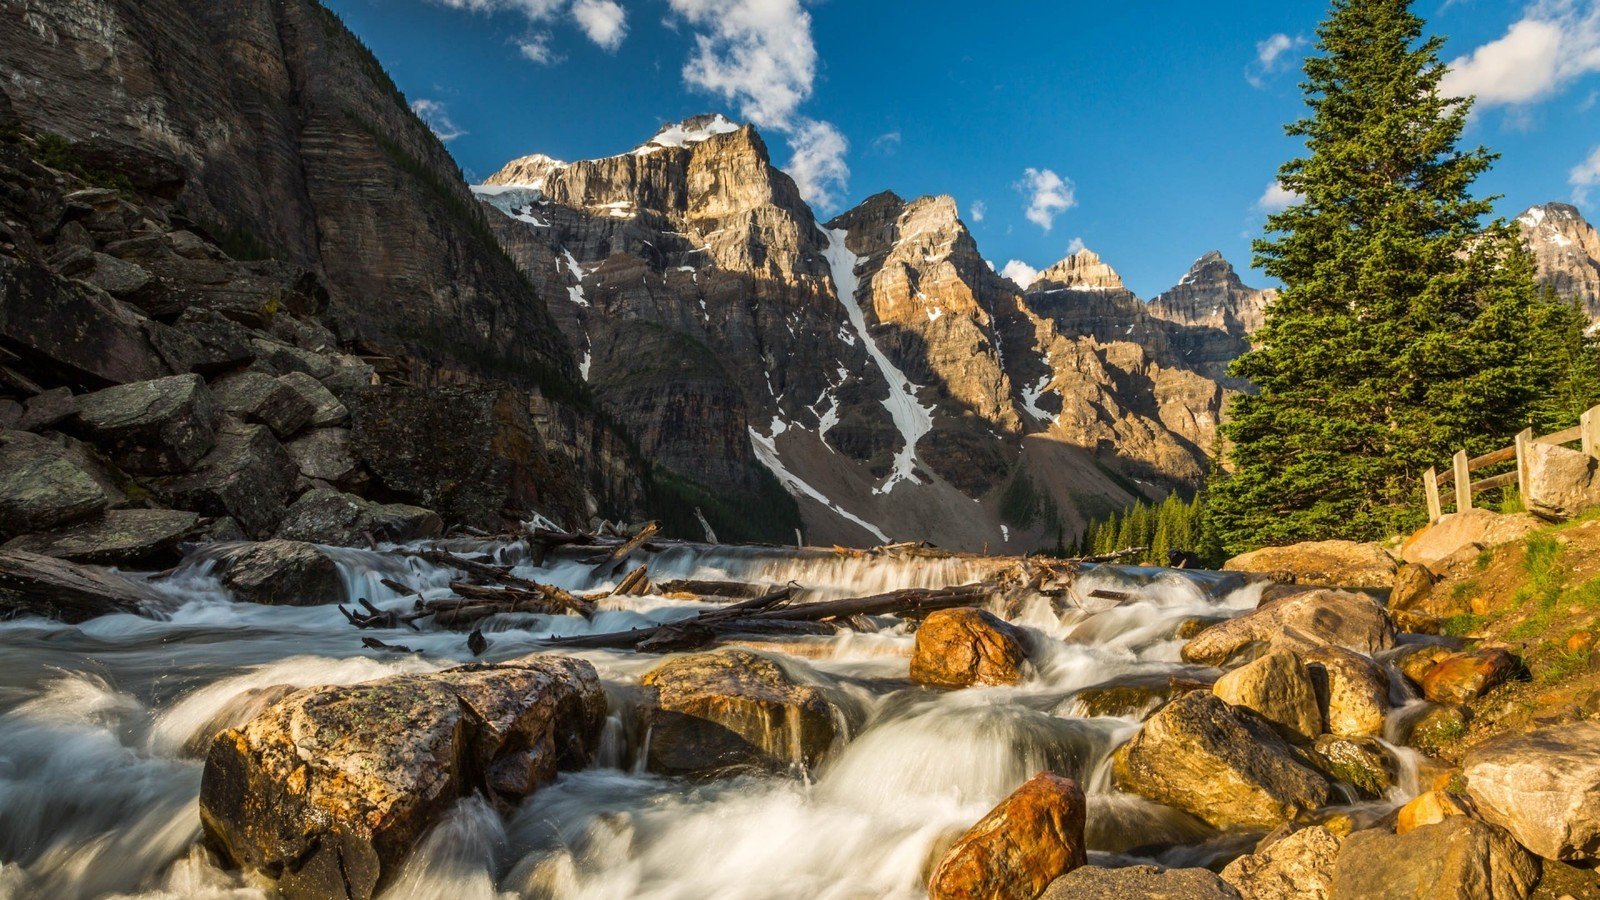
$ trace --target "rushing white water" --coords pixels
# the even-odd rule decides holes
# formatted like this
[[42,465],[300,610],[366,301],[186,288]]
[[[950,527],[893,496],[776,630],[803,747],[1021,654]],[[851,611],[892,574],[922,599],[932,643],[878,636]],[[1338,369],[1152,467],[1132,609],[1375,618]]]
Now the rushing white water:
[[[1029,643],[1029,677],[1020,686],[937,693],[912,686],[905,678],[913,637],[889,619],[880,631],[761,644],[764,653],[786,646],[785,665],[825,686],[850,709],[851,734],[820,769],[810,774],[691,781],[644,774],[638,763],[647,738],[636,726],[628,689],[661,658],[608,651],[582,652],[600,671],[612,705],[597,764],[560,777],[505,818],[475,798],[463,801],[425,837],[386,893],[387,898],[915,898],[923,895],[927,869],[939,848],[1034,773],[1046,769],[1077,776],[1090,796],[1089,836],[1094,858],[1196,864],[1238,848],[1245,837],[1219,835],[1187,816],[1114,790],[1109,778],[1109,754],[1137,729],[1137,717],[1084,717],[1080,691],[1102,685],[1164,685],[1168,676],[1185,672],[1173,632],[1185,618],[1251,609],[1259,591],[1247,588],[1216,595],[1219,584],[1165,571],[1107,568],[1084,574],[1064,606],[1036,596],[1009,612]],[[354,632],[334,607],[269,607],[233,603],[210,572],[227,546],[209,547],[159,586],[171,603],[164,619],[111,615],[75,627],[36,619],[0,623],[0,900],[25,897],[258,898],[267,887],[220,868],[198,842],[199,749],[214,729],[248,716],[265,687],[359,682],[396,673],[434,670],[472,658],[460,633],[406,630]],[[652,579],[707,578],[806,586],[805,600],[980,581],[998,565],[982,559],[853,558],[812,551],[683,545],[648,555]],[[542,635],[616,630],[688,616],[704,606],[656,597],[607,600],[593,622],[565,616],[517,616],[490,623],[488,660],[533,652]],[[338,551],[348,596],[387,606],[411,602],[379,582],[386,577],[427,596],[448,592],[449,571],[373,551]],[[455,550],[492,553],[525,575],[579,590],[597,587],[589,565],[572,555],[534,569],[525,546],[461,542]],[[422,655],[383,654],[361,648],[361,635],[422,650]],[[1135,601],[1117,606],[1090,598],[1096,587],[1133,592]],[[1414,765],[1389,805],[1416,791]]]

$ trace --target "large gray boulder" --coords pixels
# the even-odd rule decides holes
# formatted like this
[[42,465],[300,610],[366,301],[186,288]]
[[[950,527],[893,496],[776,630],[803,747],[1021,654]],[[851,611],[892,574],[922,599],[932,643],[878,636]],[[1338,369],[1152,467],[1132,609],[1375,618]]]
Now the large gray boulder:
[[320,488],[307,491],[290,505],[278,529],[277,537],[338,546],[367,546],[369,541],[401,543],[438,536],[443,530],[442,520],[430,510],[404,504],[380,504],[334,490]]
[[79,397],[73,426],[85,437],[106,448],[118,465],[127,471],[158,474],[182,472],[197,463],[214,445],[221,412],[201,376],[189,374],[119,385]]
[[1292,749],[1266,721],[1207,692],[1192,692],[1178,697],[1146,721],[1138,734],[1114,754],[1113,772],[1117,786],[1122,789],[1190,813],[1218,827],[1243,826],[1270,827],[1297,818],[1327,803],[1332,795],[1326,778],[1300,762]]
[[1580,451],[1560,446],[1535,443],[1527,447],[1527,490],[1524,501],[1529,512],[1546,519],[1561,521],[1571,519],[1590,509],[1600,505],[1600,461]]
[[790,672],[796,663],[778,660],[745,650],[729,649],[674,658],[645,674],[641,683],[651,693],[646,713],[651,729],[647,763],[652,772],[675,775],[712,775],[731,770],[767,770],[810,769],[822,762],[843,732],[844,716],[823,688],[803,681]]
[[150,340],[149,321],[129,307],[91,287],[70,283],[38,265],[21,262],[13,257],[0,258],[0,338],[21,349],[66,380],[96,387],[159,378],[172,372]]
[[424,833],[462,797],[481,792],[502,809],[517,803],[566,770],[582,768],[593,758],[607,709],[597,674],[590,663],[565,657],[533,656],[500,666],[467,666],[427,675],[401,675],[349,686],[317,687],[295,692],[241,726],[219,734],[211,743],[201,778],[200,817],[208,843],[233,864],[276,880],[276,890],[288,900],[368,900],[390,883]]
[[1468,791],[1483,818],[1508,830],[1521,844],[1544,858],[1584,864],[1600,863],[1600,723],[1582,722],[1496,738],[1470,749],[1462,767]]
[[1345,838],[1335,864],[1330,895],[1331,900],[1522,900],[1530,895],[1539,880],[1540,862],[1500,828],[1465,816],[1457,816],[1398,835],[1382,829],[1358,831]]
[[323,428],[343,425],[348,421],[349,415],[347,408],[324,384],[307,374],[296,371],[279,376],[279,381],[299,394],[303,400],[310,404],[314,410],[307,424],[310,428]]
[[93,516],[107,506],[106,494],[90,475],[67,459],[58,447],[45,439],[23,432],[0,432],[0,540],[24,533],[49,529]]
[[260,372],[246,371],[226,376],[212,383],[211,388],[221,406],[229,412],[246,421],[267,425],[278,438],[286,440],[300,431],[317,411],[316,406],[299,391],[278,379]]
[[286,502],[298,478],[298,468],[266,426],[228,422],[218,431],[215,448],[187,474],[148,480],[149,488],[169,506],[196,511],[209,516],[228,516],[236,520],[249,536],[258,539],[270,537],[283,517]]
[[301,475],[307,478],[345,488],[351,487],[363,480],[361,464],[353,454],[349,430],[329,427],[311,430],[285,445],[286,450],[295,463]]
[[335,561],[320,549],[308,543],[277,539],[231,547],[221,558],[219,567],[221,579],[239,601],[269,605],[306,606],[349,602],[343,578]]
[[4,544],[5,550],[18,550],[85,563],[124,565],[174,559],[178,543],[195,532],[201,518],[193,512],[159,509],[122,509],[108,511],[92,519],[55,530],[19,536]]
[[1182,648],[1182,656],[1188,662],[1219,666],[1249,644],[1260,642],[1302,650],[1328,645],[1344,648],[1368,655],[1394,646],[1395,630],[1387,614],[1378,602],[1366,594],[1329,589],[1321,589],[1298,593],[1268,602],[1251,612],[1207,628]]

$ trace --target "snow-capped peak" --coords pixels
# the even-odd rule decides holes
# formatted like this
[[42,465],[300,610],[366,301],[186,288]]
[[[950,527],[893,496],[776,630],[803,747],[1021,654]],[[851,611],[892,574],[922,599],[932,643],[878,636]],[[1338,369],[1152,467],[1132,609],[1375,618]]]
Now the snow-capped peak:
[[661,148],[683,148],[709,139],[715,136],[738,131],[741,126],[720,114],[698,116],[665,126],[649,141],[633,152],[642,156]]

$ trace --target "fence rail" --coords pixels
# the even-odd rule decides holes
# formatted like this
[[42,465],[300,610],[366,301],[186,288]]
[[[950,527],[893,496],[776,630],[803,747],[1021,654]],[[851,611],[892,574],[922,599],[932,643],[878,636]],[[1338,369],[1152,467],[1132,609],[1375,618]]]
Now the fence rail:
[[[1441,486],[1439,470],[1431,468],[1424,474],[1424,487],[1431,525],[1443,517],[1445,503],[1453,503],[1456,511],[1470,509],[1475,494],[1515,484],[1525,497],[1528,492],[1528,447],[1533,444],[1560,445],[1581,441],[1581,451],[1592,457],[1600,458],[1600,405],[1584,413],[1578,426],[1543,436],[1535,436],[1530,428],[1517,435],[1512,446],[1469,459],[1464,450],[1457,452],[1452,460],[1449,483]],[[1513,461],[1517,463],[1517,470],[1475,480],[1471,477],[1474,471]]]

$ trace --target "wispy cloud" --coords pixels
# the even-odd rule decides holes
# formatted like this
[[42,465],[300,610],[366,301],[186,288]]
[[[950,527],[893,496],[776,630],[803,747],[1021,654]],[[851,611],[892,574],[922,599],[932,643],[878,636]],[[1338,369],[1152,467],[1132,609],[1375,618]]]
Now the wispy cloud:
[[1002,276],[1006,277],[1025,289],[1032,285],[1038,279],[1039,271],[1035,268],[1022,261],[1013,259],[1007,262],[1000,272]]
[[597,45],[609,51],[616,51],[627,35],[627,13],[617,0],[430,0],[438,5],[476,13],[506,13],[522,16],[530,29],[516,44],[523,57],[536,64],[549,64],[560,61],[560,56],[553,52],[550,25],[564,18],[568,20]]
[[450,142],[468,133],[464,130],[458,127],[451,118],[445,104],[441,101],[429,99],[412,100],[410,106],[412,110],[434,133],[442,142]]
[[1086,247],[1085,243],[1082,237],[1075,237],[1070,240],[1066,251],[1068,256],[1073,256],[1084,251]]
[[1276,33],[1256,44],[1256,58],[1246,71],[1246,80],[1254,87],[1260,89],[1266,87],[1269,77],[1287,68],[1289,63],[1297,56],[1294,52],[1307,44],[1307,40],[1300,36],[1293,36],[1283,33]]
[[1597,146],[1588,158],[1573,169],[1569,175],[1569,182],[1573,189],[1573,200],[1580,205],[1587,204],[1590,198],[1591,191],[1600,186],[1600,146]]
[[987,212],[987,205],[983,200],[973,201],[969,208],[969,217],[976,223],[981,223],[985,219]]
[[834,205],[847,184],[850,171],[845,159],[849,143],[834,125],[804,116],[800,108],[812,95],[818,61],[809,14],[799,0],[668,0],[672,14],[694,31],[695,48],[682,73],[691,87],[738,105],[741,115],[758,126],[785,134],[795,155],[786,167],[810,202],[826,208]]
[[878,135],[872,142],[872,148],[877,154],[888,156],[897,152],[902,142],[902,133],[897,130]]
[[1300,201],[1301,195],[1284,187],[1281,183],[1275,180],[1268,186],[1255,205],[1258,211],[1270,214],[1280,212]]
[[1475,96],[1480,107],[1513,106],[1538,102],[1554,95],[1587,73],[1600,71],[1600,0],[1537,0],[1525,7],[1521,18],[1512,24],[1504,35],[1453,61],[1440,89],[1449,96]]
[[1050,231],[1057,216],[1077,205],[1074,183],[1049,169],[1028,168],[1016,188],[1030,198],[1026,218],[1046,231]]

